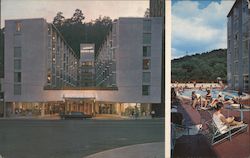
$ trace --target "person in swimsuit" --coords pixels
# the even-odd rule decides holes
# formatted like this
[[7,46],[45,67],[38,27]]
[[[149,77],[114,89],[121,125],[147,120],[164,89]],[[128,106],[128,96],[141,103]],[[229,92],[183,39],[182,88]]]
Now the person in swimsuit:
[[243,121],[239,122],[234,120],[234,117],[230,117],[226,118],[221,112],[221,111],[223,108],[223,103],[221,102],[217,102],[219,103],[216,103],[215,107],[214,107],[216,111],[214,112],[213,116],[213,120],[220,132],[222,133],[229,127],[227,126],[232,126],[239,125],[243,124]]

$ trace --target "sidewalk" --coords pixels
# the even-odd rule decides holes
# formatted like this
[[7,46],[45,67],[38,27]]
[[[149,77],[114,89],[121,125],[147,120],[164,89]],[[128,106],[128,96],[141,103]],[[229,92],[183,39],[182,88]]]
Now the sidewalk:
[[[127,116],[114,115],[108,114],[101,114],[100,116],[100,114],[93,117],[89,119],[98,120],[144,120],[148,119],[146,120],[151,120],[152,118],[151,116],[143,116],[135,118],[134,118]],[[16,119],[29,120],[59,120],[61,119],[59,115],[47,115],[43,116],[13,116],[4,118],[0,117],[0,121],[1,119],[10,120]],[[155,119],[165,119],[163,118],[153,118]]]
[[96,116],[91,119],[95,119],[99,120],[97,119],[104,120],[135,120],[148,119],[152,119],[152,117],[150,116],[142,116],[135,118],[136,117],[125,116],[110,114],[97,114]]
[[0,118],[1,121],[1,119],[6,120],[18,120],[16,119],[25,120],[57,120],[61,119],[59,115],[46,115],[44,116],[13,116],[4,118]]
[[164,142],[158,142],[154,143],[150,143],[142,144],[127,146],[119,148],[108,150],[85,157],[86,158],[163,158],[165,157],[164,150],[165,152],[165,147]]

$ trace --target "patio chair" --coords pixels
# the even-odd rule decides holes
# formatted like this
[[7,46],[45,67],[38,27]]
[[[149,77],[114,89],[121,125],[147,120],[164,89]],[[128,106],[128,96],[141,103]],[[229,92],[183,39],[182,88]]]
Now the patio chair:
[[227,139],[232,140],[232,136],[239,133],[244,131],[245,129],[248,133],[248,124],[243,124],[235,126],[230,126],[225,130],[222,132],[219,130],[213,120],[212,118],[211,120],[210,120],[206,122],[205,121],[206,125],[208,131],[203,133],[204,134],[205,134],[210,141],[212,146],[219,143]]

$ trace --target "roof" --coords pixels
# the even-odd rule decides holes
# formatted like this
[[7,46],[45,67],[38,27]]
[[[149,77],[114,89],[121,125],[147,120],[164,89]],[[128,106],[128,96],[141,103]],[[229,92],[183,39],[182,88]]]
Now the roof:
[[228,17],[232,14],[233,10],[237,4],[241,1],[243,0],[236,0],[229,12],[227,16]]

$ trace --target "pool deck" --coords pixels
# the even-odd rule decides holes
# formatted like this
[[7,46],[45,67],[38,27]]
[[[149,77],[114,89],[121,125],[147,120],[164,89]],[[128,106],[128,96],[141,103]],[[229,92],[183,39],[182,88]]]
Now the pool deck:
[[[177,139],[173,154],[173,157],[208,157],[231,158],[241,158],[250,157],[250,131],[242,133],[233,136],[232,141],[226,140],[218,144],[211,146],[204,135],[200,134],[191,136],[183,136]],[[182,99],[181,104],[178,108],[178,111],[182,113],[184,118],[184,124],[186,125],[201,124],[201,116],[199,112],[191,107],[191,101],[187,99]],[[240,112],[235,110],[222,109],[225,116],[235,116],[236,118],[240,118]],[[244,117],[243,121],[250,125],[250,112],[244,112]],[[210,115],[205,117],[211,117]],[[209,115],[209,113],[206,114]]]

